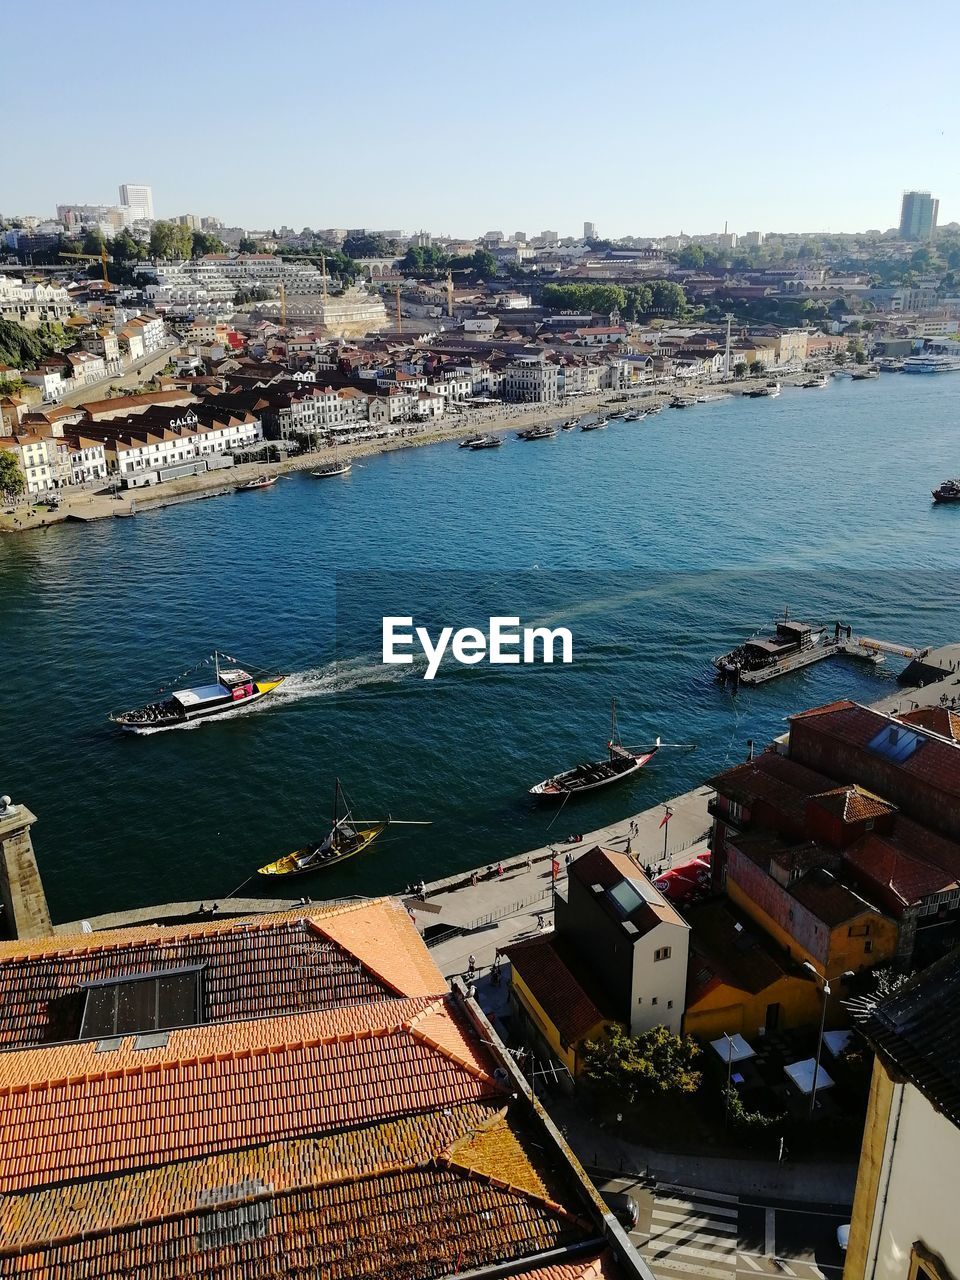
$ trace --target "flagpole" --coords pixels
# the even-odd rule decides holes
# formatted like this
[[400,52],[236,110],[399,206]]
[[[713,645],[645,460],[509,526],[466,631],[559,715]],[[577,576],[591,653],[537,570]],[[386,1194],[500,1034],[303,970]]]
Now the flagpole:
[[667,860],[667,839],[668,841],[669,820],[673,815],[673,811],[669,806],[665,806],[665,812],[664,817],[661,823],[664,829],[664,839],[663,858],[665,864]]

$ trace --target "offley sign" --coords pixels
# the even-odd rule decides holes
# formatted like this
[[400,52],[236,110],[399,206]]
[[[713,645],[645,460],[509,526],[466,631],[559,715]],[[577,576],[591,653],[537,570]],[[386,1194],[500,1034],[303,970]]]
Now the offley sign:
[[411,664],[414,660],[412,650],[417,644],[428,660],[423,679],[433,680],[448,647],[454,660],[464,665],[476,665],[485,661],[495,665],[571,663],[573,659],[573,637],[567,628],[521,627],[519,617],[491,616],[487,632],[475,627],[465,627],[455,631],[453,627],[443,627],[435,642],[425,627],[414,627],[412,616],[392,616],[382,618],[382,660],[385,665]]
[[198,417],[194,412],[189,411],[181,417],[172,419],[169,422],[170,427],[176,429],[198,425]]

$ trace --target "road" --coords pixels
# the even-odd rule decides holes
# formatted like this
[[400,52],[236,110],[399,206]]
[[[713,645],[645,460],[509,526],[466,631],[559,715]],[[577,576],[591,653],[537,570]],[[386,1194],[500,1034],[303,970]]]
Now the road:
[[849,1206],[811,1203],[789,1203],[658,1184],[654,1186],[631,1179],[597,1179],[598,1190],[626,1192],[637,1202],[639,1213],[637,1227],[629,1236],[658,1280],[689,1280],[698,1276],[710,1280],[782,1280],[783,1276],[803,1280],[841,1280],[844,1259],[835,1239],[837,1226],[850,1220]]

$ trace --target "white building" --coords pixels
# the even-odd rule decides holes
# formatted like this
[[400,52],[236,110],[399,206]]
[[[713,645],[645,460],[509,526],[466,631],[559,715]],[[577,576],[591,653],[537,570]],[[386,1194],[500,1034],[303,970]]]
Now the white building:
[[119,188],[120,204],[125,215],[130,222],[145,220],[154,221],[154,211],[152,191],[152,186],[141,184],[121,184]]
[[31,496],[38,496],[50,492],[55,486],[55,475],[54,460],[56,449],[55,443],[37,436],[24,434],[15,436],[0,436],[0,449],[12,453],[17,460],[26,482],[26,492]]
[[551,403],[559,400],[560,370],[557,365],[548,361],[543,353],[517,356],[504,370],[503,395],[507,401],[534,403]]

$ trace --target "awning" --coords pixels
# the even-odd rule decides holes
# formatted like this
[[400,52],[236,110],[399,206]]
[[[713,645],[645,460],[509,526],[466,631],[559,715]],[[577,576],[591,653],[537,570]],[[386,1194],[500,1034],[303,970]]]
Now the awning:
[[[812,1094],[815,1064],[815,1059],[809,1058],[784,1067],[784,1072],[801,1093],[807,1095]],[[834,1082],[821,1065],[817,1072],[817,1092],[832,1087]]]
[[711,1042],[712,1047],[725,1064],[737,1064],[755,1057],[755,1051],[741,1035],[738,1033],[731,1036],[724,1036]]
[[844,1051],[848,1046],[852,1038],[853,1034],[851,1030],[838,1030],[828,1031],[824,1033],[823,1040],[832,1055],[836,1057]]

